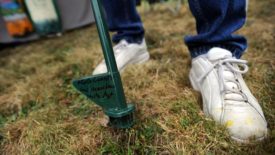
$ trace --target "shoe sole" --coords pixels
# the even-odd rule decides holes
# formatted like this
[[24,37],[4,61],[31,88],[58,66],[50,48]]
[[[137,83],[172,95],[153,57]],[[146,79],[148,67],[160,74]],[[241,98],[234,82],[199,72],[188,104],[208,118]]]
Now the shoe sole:
[[235,141],[239,143],[248,144],[262,141],[266,138],[266,136],[260,137],[256,139],[250,140],[245,140],[232,136],[230,137]]

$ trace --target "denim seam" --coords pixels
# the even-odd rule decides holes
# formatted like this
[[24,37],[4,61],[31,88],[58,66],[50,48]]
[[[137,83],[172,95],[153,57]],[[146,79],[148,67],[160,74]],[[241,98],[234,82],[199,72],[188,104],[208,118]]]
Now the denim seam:
[[[127,9],[128,8],[124,6],[123,9],[124,13],[126,17],[124,17],[128,20],[126,21],[129,21],[129,15]],[[123,0],[125,1],[121,4],[124,4],[122,5],[127,4],[127,0]]]
[[[234,1],[229,1],[228,4],[229,2],[228,7],[229,5],[227,12],[229,12],[233,11]],[[233,5],[230,5],[231,4]],[[230,8],[230,6],[231,6],[231,7]]]
[[206,17],[205,19],[205,15],[204,17],[200,4],[198,0],[193,0],[195,1],[194,6],[196,7],[194,7],[201,19],[205,22],[207,30],[209,29],[209,23],[207,19]]

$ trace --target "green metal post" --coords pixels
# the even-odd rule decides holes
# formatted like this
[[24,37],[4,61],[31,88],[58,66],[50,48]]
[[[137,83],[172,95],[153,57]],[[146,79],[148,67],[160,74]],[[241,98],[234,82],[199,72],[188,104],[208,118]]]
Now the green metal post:
[[119,103],[118,107],[123,108],[127,107],[124,92],[122,86],[120,75],[118,71],[111,42],[107,26],[105,21],[101,14],[103,14],[102,7],[100,0],[91,0],[92,4],[93,11],[95,18],[101,43],[102,48],[108,72],[112,73],[111,75],[113,78],[117,93],[120,105]]
[[102,15],[103,15],[102,6],[100,0],[91,0],[91,2],[101,43],[106,64],[108,72],[106,73],[84,78],[78,80],[74,80],[73,83],[76,89],[77,89],[97,104],[102,107],[106,115],[108,115],[110,119],[109,125],[114,127],[121,128],[127,128],[131,127],[134,123],[133,118],[133,114],[135,107],[131,104],[127,105],[121,80],[119,72],[117,68],[116,62],[107,26],[105,20]]

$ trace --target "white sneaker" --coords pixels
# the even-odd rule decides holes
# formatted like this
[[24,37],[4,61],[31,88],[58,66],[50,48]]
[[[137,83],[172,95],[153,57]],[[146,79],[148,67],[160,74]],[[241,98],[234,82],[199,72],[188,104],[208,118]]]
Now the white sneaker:
[[203,100],[203,108],[204,112],[207,116],[211,117],[217,122],[221,123],[227,127],[232,138],[240,142],[250,142],[251,139],[255,141],[264,139],[267,135],[267,124],[262,110],[259,104],[246,85],[241,75],[248,71],[248,67],[245,60],[240,60],[233,57],[232,56],[231,52],[221,48],[212,48],[208,53],[193,59],[192,62],[192,66],[189,77],[192,85],[195,90],[201,92]]
[[[148,54],[146,43],[144,38],[141,44],[131,43],[127,43],[127,41],[126,40],[122,40],[113,48],[116,61],[117,65],[119,71],[123,71],[127,65],[132,64],[140,64],[145,62],[149,60],[149,52]],[[105,73],[107,72],[106,64],[104,59],[95,69],[93,73],[93,75]]]

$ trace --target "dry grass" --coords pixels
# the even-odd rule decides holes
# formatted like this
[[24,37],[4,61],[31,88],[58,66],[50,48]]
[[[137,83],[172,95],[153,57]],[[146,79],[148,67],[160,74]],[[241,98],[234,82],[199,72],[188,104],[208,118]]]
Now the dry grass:
[[1,154],[119,154],[275,154],[275,115],[274,103],[275,97],[274,91],[275,87],[275,23],[275,6],[272,0],[260,1],[252,0],[247,26],[238,33],[245,34],[249,39],[249,52],[243,57],[250,61],[250,71],[245,77],[250,87],[262,105],[268,122],[270,131],[269,138],[262,143],[246,145],[240,145],[231,140],[225,128],[216,124],[211,119],[205,118],[201,109],[200,95],[192,90],[187,76],[190,66],[190,59],[187,49],[182,42],[182,35],[190,32],[195,33],[194,21],[187,7],[182,8],[180,14],[176,16],[162,9],[158,9],[143,16],[147,33],[147,40],[152,58],[148,63],[138,66],[129,66],[122,76],[125,90],[129,102],[134,102],[137,108],[136,119],[136,124],[132,129],[124,130],[115,130],[101,125],[101,119],[104,115],[101,110],[73,89],[70,83],[73,78],[77,78],[90,74],[102,57],[100,46],[95,27],[93,26],[67,33],[60,38],[46,39],[14,47],[7,48],[0,52],[0,98]]

